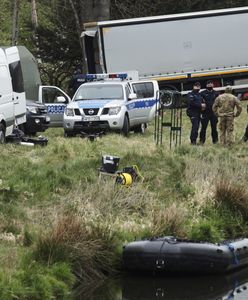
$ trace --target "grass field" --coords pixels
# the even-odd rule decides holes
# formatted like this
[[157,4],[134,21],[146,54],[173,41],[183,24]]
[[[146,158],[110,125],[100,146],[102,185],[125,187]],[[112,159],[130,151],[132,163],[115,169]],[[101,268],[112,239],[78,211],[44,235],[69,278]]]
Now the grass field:
[[[184,112],[182,145],[175,149],[169,150],[168,140],[169,134],[165,131],[163,144],[160,148],[155,145],[153,138],[154,126],[150,125],[145,136],[132,134],[127,138],[117,134],[109,134],[93,142],[79,137],[67,139],[63,137],[63,129],[50,129],[44,134],[50,139],[47,147],[28,147],[7,144],[1,145],[0,206],[0,260],[1,264],[0,279],[0,299],[72,299],[71,290],[79,280],[83,287],[111,276],[121,269],[121,250],[124,243],[139,238],[162,235],[174,235],[180,237],[216,241],[248,235],[248,195],[247,182],[248,144],[240,141],[248,120],[246,109],[247,102],[243,102],[244,109],[241,115],[236,121],[235,135],[236,141],[232,147],[226,148],[220,145],[211,145],[209,131],[206,146],[189,146],[189,137],[190,124]],[[115,184],[115,179],[108,176],[99,177],[98,169],[101,165],[101,157],[105,154],[120,156],[120,169],[132,165],[137,165],[143,178],[128,188]]]

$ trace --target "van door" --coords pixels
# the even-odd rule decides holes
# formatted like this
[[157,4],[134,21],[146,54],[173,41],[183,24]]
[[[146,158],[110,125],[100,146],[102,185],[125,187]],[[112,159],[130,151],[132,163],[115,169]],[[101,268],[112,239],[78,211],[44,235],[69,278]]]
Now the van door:
[[17,126],[26,122],[26,98],[24,88],[23,76],[21,66],[19,54],[17,47],[10,47],[5,50],[6,55],[10,73],[12,81],[13,95],[14,107],[14,111],[16,123]]
[[47,114],[50,118],[50,122],[49,127],[62,127],[63,125],[63,118],[64,110],[67,105],[71,100],[69,96],[63,91],[59,88],[55,86],[40,86],[39,93],[39,102],[43,103],[46,105],[47,109]]
[[130,101],[130,118],[134,118],[134,124],[148,123],[154,117],[156,104],[159,98],[159,89],[157,81],[153,80],[154,81],[136,81],[130,82],[131,88],[132,88],[132,92],[136,94],[137,95],[137,99],[133,100]]
[[0,50],[0,122],[4,122],[2,123],[5,124],[5,135],[7,136],[12,133],[14,126],[15,122],[14,109],[14,102],[12,99],[13,95],[12,90],[11,78],[10,75],[7,61],[5,53],[1,48]]

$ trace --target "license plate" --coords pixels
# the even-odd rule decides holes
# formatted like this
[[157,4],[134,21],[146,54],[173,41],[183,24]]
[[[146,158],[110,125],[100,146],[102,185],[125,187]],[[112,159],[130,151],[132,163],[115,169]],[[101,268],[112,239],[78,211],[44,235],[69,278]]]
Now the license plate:
[[86,116],[82,118],[84,122],[85,121],[87,122],[92,121],[99,121],[100,119],[100,117],[98,116]]
[[23,116],[16,119],[17,126],[18,125],[22,124],[26,122],[26,116]]

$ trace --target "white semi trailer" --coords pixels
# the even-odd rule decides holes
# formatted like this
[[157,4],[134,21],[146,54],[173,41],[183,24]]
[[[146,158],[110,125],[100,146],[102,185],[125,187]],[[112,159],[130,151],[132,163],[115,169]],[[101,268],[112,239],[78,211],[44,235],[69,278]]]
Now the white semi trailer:
[[178,14],[111,21],[105,21],[85,24],[82,34],[84,45],[86,61],[89,73],[109,73],[127,70],[137,70],[141,79],[156,79],[161,87],[168,87],[182,91],[191,89],[193,81],[199,81],[204,85],[209,78],[214,81],[216,87],[221,87],[229,84],[242,87],[248,87],[248,39],[246,39],[246,31],[248,27],[248,6],[245,7]]

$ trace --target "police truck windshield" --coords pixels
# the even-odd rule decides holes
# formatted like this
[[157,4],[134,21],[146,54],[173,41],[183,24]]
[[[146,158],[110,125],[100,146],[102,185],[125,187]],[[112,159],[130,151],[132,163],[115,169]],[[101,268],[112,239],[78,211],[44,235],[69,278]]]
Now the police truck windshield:
[[124,98],[123,88],[122,85],[114,85],[108,84],[110,85],[95,84],[97,85],[82,85],[77,92],[74,98],[74,101],[91,100],[101,100],[108,99],[123,100]]

